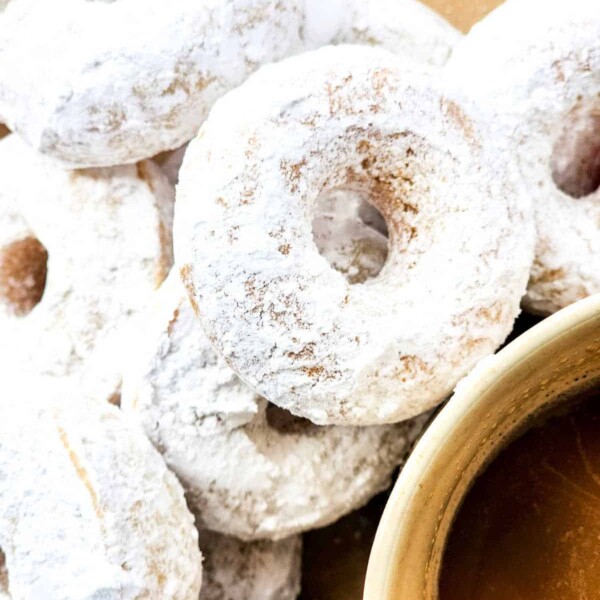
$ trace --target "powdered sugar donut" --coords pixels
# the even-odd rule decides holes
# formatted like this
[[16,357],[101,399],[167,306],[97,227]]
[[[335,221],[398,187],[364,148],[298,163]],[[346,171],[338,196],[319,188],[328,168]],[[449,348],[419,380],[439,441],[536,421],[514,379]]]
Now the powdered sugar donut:
[[440,65],[460,35],[439,17],[413,0],[383,0],[319,3],[314,0],[177,0],[121,0],[113,2],[74,0],[20,0],[11,4],[0,16],[0,113],[12,129],[24,136],[34,148],[76,167],[103,166],[133,162],[178,147],[194,136],[215,100],[237,85],[261,65],[334,40],[379,43],[408,52],[417,59]]
[[172,261],[171,232],[173,190],[158,168],[149,161],[130,166],[83,171],[65,171],[46,158],[39,156],[14,135],[0,141],[0,160],[4,168],[0,191],[0,345],[9,356],[21,355],[23,364],[33,371],[55,376],[82,377],[86,385],[97,394],[110,397],[118,390],[123,357],[120,337],[135,313],[145,305],[151,293],[159,286],[169,269]]
[[14,600],[38,598],[66,598],[70,600],[159,598],[167,600],[196,600],[200,589],[201,558],[192,516],[187,509],[181,487],[140,429],[115,408],[102,401],[80,397],[78,392],[64,386],[55,389],[48,381],[36,387],[17,377],[13,382],[11,401],[0,402],[0,469],[3,481],[0,497],[0,544],[6,556],[9,586],[6,592]]
[[212,532],[202,531],[201,536],[204,559],[203,564],[203,581],[200,600],[295,600],[300,592],[302,538],[299,535],[275,542],[265,540],[249,543],[244,542]]
[[305,50],[315,49],[326,44],[357,44],[378,46],[419,63],[436,67],[443,66],[448,59],[454,46],[461,38],[461,34],[438,14],[420,2],[412,0],[330,0],[324,3],[317,0],[306,0],[306,21],[304,29],[306,40]]
[[[322,49],[263,68],[244,84],[217,103],[198,136],[188,148],[180,176],[175,222],[176,260],[209,339],[232,367],[266,399],[316,423],[373,424],[407,419],[438,403],[477,361],[496,349],[510,331],[525,288],[532,257],[533,233],[529,202],[513,190],[508,170],[502,170],[473,117],[441,94],[433,80],[382,49],[342,46]],[[348,187],[361,188],[383,215],[390,231],[389,254],[379,277],[353,286],[329,266],[318,252],[310,231],[316,197],[324,190]]]
[[503,146],[520,171],[526,194],[533,200],[536,213],[537,233],[536,256],[524,305],[534,312],[548,314],[591,294],[600,292],[600,121],[600,13],[597,3],[584,0],[569,2],[546,2],[542,0],[508,0],[476,26],[460,46],[448,67],[447,82],[459,89],[486,112],[499,148]]
[[150,438],[185,487],[189,505],[201,527],[249,540],[263,538],[278,539],[331,522],[365,502],[388,485],[393,472],[424,425],[425,418],[398,425],[361,428],[345,427],[320,427],[298,418],[256,396],[215,353],[204,336],[176,273],[159,290],[154,313],[140,320],[144,331],[130,352],[133,363],[124,378],[122,409],[136,414]]

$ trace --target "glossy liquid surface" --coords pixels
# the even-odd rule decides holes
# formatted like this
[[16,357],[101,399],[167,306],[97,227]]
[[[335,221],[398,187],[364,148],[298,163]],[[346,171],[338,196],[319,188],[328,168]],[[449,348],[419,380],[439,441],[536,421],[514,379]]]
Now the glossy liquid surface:
[[451,532],[445,554],[440,583],[440,600],[585,600],[600,599],[600,394],[596,393],[581,403],[572,412],[548,418],[507,447],[477,480],[464,501]]

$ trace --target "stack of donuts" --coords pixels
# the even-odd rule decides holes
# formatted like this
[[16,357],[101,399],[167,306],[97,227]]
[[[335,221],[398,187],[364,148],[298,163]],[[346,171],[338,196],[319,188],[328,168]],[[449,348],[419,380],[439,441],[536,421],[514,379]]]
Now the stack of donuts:
[[292,600],[300,594],[301,533],[332,523],[386,489],[431,416],[465,374],[504,343],[521,308],[545,316],[600,289],[600,12],[591,0],[508,0],[465,36],[415,0],[0,0],[0,201],[0,361],[4,383],[0,403],[0,600]]

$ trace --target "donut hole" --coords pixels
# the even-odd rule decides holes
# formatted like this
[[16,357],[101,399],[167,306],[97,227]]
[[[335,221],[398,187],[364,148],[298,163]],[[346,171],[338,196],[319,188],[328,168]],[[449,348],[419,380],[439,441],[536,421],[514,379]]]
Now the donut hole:
[[313,423],[309,420],[301,417],[297,417],[288,411],[268,402],[265,410],[267,423],[269,427],[281,434],[288,435],[309,434],[316,431],[318,426]]
[[358,215],[362,222],[366,225],[377,231],[386,238],[390,235],[389,234],[386,222],[383,216],[377,208],[366,199],[361,199],[359,206]]
[[3,594],[10,597],[9,586],[9,579],[5,556],[1,548],[0,549],[0,594]]
[[6,305],[11,313],[20,317],[27,315],[39,302],[43,295],[46,283],[48,254],[41,242],[34,237],[27,237],[8,244],[0,253],[0,302]]
[[334,269],[342,274],[350,284],[360,284],[377,277],[386,262],[388,254],[388,232],[385,220],[377,208],[370,203],[366,195],[359,190],[348,188],[336,188],[321,193],[317,199],[313,219],[313,239],[320,253]]
[[552,178],[557,187],[564,193],[573,198],[582,198],[590,195],[597,191],[600,186],[600,103],[589,110],[583,110],[578,107],[569,113],[563,129],[554,145],[551,161]]

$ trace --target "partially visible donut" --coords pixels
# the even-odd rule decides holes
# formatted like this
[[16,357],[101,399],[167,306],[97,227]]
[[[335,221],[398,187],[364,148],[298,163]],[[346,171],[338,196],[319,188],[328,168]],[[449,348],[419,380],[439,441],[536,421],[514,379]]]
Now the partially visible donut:
[[597,2],[586,0],[564,2],[539,0],[508,0],[472,30],[454,54],[446,73],[448,85],[453,86],[485,112],[498,147],[513,159],[520,173],[525,192],[533,201],[536,215],[537,235],[536,254],[524,306],[535,313],[548,314],[589,295],[600,292],[600,8]]
[[307,50],[314,49],[329,44],[356,44],[378,46],[424,65],[439,67],[443,66],[450,56],[454,45],[462,38],[461,34],[436,12],[418,1],[411,0],[329,0],[323,3],[319,0],[306,0],[307,17],[305,27],[305,35],[308,41]]
[[141,598],[168,600],[197,600],[201,581],[201,557],[198,547],[198,534],[186,505],[181,487],[139,427],[114,407],[103,401],[83,397],[73,388],[40,381],[38,386],[14,377],[9,402],[6,396],[0,404],[0,471],[2,475],[2,492],[0,496],[0,545],[6,556],[9,584],[7,592],[13,600],[30,600],[34,598],[81,600],[137,600]]
[[275,542],[263,540],[249,543],[208,531],[201,531],[201,543],[203,555],[203,582],[199,600],[295,600],[300,592],[302,536],[294,536]]
[[12,130],[22,134],[34,148],[75,167],[106,166],[129,163],[178,147],[193,137],[216,99],[239,84],[261,65],[334,41],[382,44],[431,64],[443,64],[460,34],[438,16],[414,0],[362,0],[322,2],[311,0],[202,0],[122,0],[110,2],[75,0],[18,0],[0,15],[0,113]]
[[[218,102],[186,154],[180,175],[175,218],[176,262],[210,341],[240,376],[269,401],[320,424],[364,425],[398,421],[417,415],[441,401],[478,360],[494,351],[511,331],[525,287],[532,259],[533,225],[529,201],[515,191],[509,172],[497,158],[475,117],[442,93],[433,78],[384,50],[357,46],[326,47],[264,68]],[[350,186],[361,189],[385,218],[390,234],[387,261],[378,277],[352,286],[321,257],[312,239],[312,221],[316,198],[325,191]]]
[[424,425],[426,417],[398,425],[359,428],[349,427],[319,427],[306,420],[297,418],[260,398],[240,380],[213,350],[204,335],[175,271],[159,290],[153,312],[141,318],[141,331],[130,351],[130,367],[125,372],[121,408],[138,418],[151,440],[183,484],[190,508],[195,513],[199,526],[246,540],[278,539],[329,523],[366,502],[375,494],[388,486],[393,471],[402,460]]
[[133,315],[145,306],[150,295],[161,284],[172,262],[171,232],[173,189],[151,160],[129,166],[82,171],[65,171],[30,149],[16,135],[0,140],[0,163],[3,167],[0,196],[0,349],[11,357],[21,356],[23,365],[36,372],[55,376],[80,377],[93,393],[110,397],[118,391],[123,358],[121,338]]

